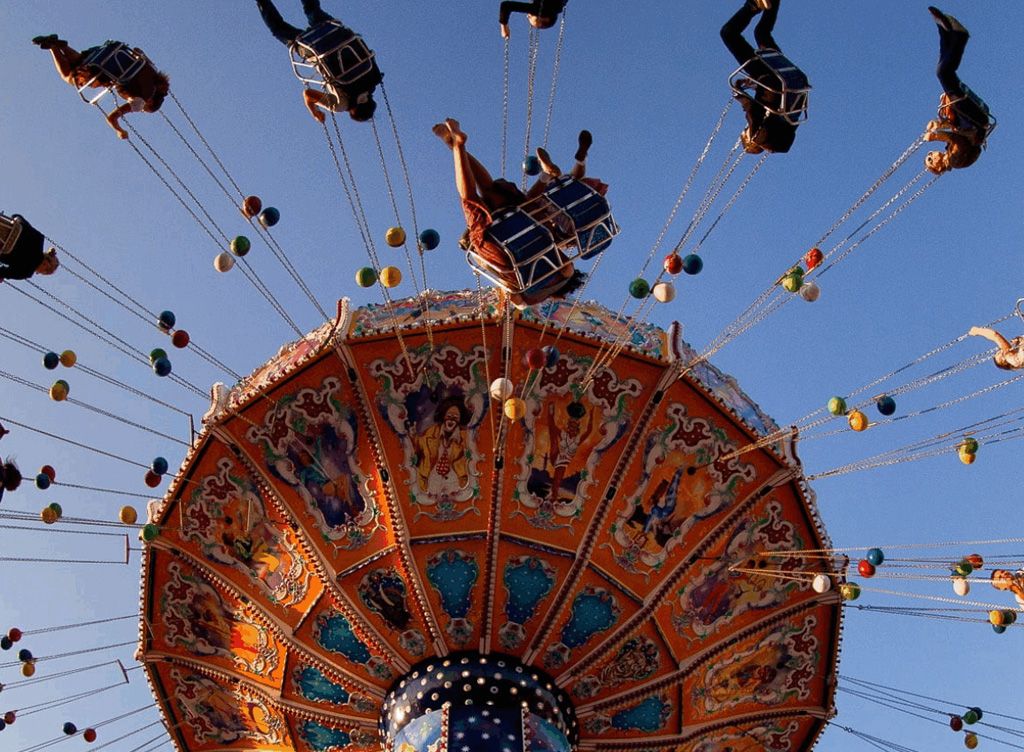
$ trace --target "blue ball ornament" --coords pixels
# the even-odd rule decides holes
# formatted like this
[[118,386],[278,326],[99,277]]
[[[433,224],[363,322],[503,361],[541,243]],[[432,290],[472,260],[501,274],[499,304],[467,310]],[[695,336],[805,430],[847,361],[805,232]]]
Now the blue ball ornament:
[[151,464],[151,468],[153,472],[159,475],[165,474],[168,470],[168,461],[163,457],[159,456],[154,458]]
[[3,635],[5,636],[0,637],[0,649],[5,651],[10,650],[13,646],[13,641],[7,635]]
[[879,548],[872,548],[867,551],[866,558],[872,565],[877,567],[883,563],[885,557],[883,551]]
[[45,490],[49,488],[51,484],[51,480],[47,474],[43,473],[39,473],[35,479],[35,484],[37,488],[41,490]]
[[432,250],[438,247],[440,240],[440,235],[436,230],[427,228],[419,233],[419,241],[424,250]]
[[153,369],[156,374],[161,377],[164,377],[170,374],[172,370],[172,366],[170,360],[164,356],[153,360]]
[[160,313],[158,317],[158,326],[164,330],[168,330],[174,327],[176,322],[176,316],[171,310],[165,310]]
[[997,634],[1002,634],[1006,631],[1006,627],[1002,625],[992,625],[993,631]]
[[682,267],[684,272],[689,275],[695,275],[701,272],[703,268],[703,262],[700,256],[696,254],[688,254],[683,258]]
[[267,228],[275,226],[280,221],[280,213],[278,209],[274,207],[268,207],[262,210],[258,216],[259,223]]
[[65,722],[63,725],[63,733],[69,736],[74,735],[77,731],[77,727],[74,723],[70,722]]
[[888,395],[884,395],[877,400],[876,407],[879,413],[885,416],[889,416],[893,415],[896,409],[896,404],[894,399]]
[[18,659],[23,662],[27,662],[33,660],[33,656],[31,652],[27,649],[22,648],[18,653]]
[[54,352],[47,352],[43,357],[43,364],[46,369],[51,370],[56,369],[60,361],[59,355]]
[[541,164],[538,158],[533,155],[529,155],[523,160],[522,167],[524,173],[530,176],[537,176],[541,171]]
[[560,357],[560,351],[553,345],[543,346],[542,350],[545,354],[546,358],[546,367],[553,367],[558,361]]

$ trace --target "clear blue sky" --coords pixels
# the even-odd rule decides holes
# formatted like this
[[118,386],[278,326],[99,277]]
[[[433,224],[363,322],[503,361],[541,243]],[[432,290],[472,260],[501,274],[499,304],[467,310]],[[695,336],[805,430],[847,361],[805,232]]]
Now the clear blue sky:
[[[355,287],[353,273],[367,261],[318,126],[306,113],[284,49],[266,32],[252,1],[5,0],[0,3],[0,56],[5,74],[0,93],[0,209],[19,212],[153,310],[172,309],[195,340],[243,374],[273,355],[292,333],[236,271],[220,276],[211,267],[217,249],[98,114],[57,78],[47,55],[29,44],[33,35],[56,32],[81,49],[114,37],[142,47],[170,76],[175,92],[243,187],[283,213],[275,235],[326,309],[343,295],[360,304],[379,300],[379,293]],[[960,75],[991,104],[1000,122],[987,151],[973,168],[946,176],[910,209],[822,279],[822,299],[812,305],[797,300],[719,353],[714,360],[782,425],[1007,311],[1024,292],[1022,281],[1022,101],[1017,78],[1024,6],[1019,0],[953,1],[944,6],[973,32]],[[814,87],[809,118],[790,154],[772,157],[702,249],[706,266],[701,276],[678,280],[678,300],[655,311],[656,322],[682,321],[686,339],[700,349],[823,232],[935,116],[937,34],[923,2],[786,0],[775,35],[786,53],[807,72]],[[573,0],[552,122],[550,152],[567,167],[580,127],[594,131],[589,170],[611,185],[609,197],[622,230],[587,294],[617,309],[728,97],[726,78],[735,65],[718,40],[718,29],[739,2]],[[420,225],[436,227],[443,243],[428,259],[428,284],[441,290],[474,285],[455,243],[462,229],[449,154],[428,129],[446,115],[461,119],[473,151],[497,171],[502,115],[502,45],[496,22],[497,2],[325,2],[324,7],[361,33],[378,53],[408,159]],[[948,456],[820,481],[814,485],[825,522],[837,546],[1002,538],[1020,532],[1019,442],[986,447],[969,469]],[[995,636],[987,626],[847,611],[840,672],[1019,715],[1020,632]],[[0,630],[15,624],[27,629],[129,614],[138,608],[137,553],[127,567],[0,562]],[[4,326],[58,351],[72,347],[84,362],[201,415],[207,406],[4,286],[0,286]],[[161,453],[178,466],[180,447],[0,380],[0,414],[142,461]],[[800,452],[811,474],[1020,406],[1020,389],[1012,387],[898,426],[806,443]],[[145,493],[140,470],[20,431],[3,439],[0,455],[14,454],[28,476],[49,462],[67,482]],[[66,377],[75,397],[184,438],[184,419],[73,371],[45,372],[34,353],[0,339],[0,368],[41,384]],[[12,751],[58,735],[65,717],[83,726],[150,702],[139,671],[131,687],[21,720],[0,737]],[[961,744],[947,729],[838,695],[839,723],[923,750]],[[167,340],[64,273],[43,282],[45,288],[147,352]],[[382,257],[395,254],[379,240],[392,221],[370,129],[341,123]],[[246,228],[155,115],[130,118],[200,194],[231,235]],[[12,556],[117,558],[119,541],[3,530],[0,548]],[[28,483],[4,499],[3,509],[36,510],[56,499],[74,516],[112,518],[123,499],[62,488],[39,492]],[[33,638],[30,648],[40,656],[135,639],[137,625],[133,621]],[[319,324],[316,313],[261,244],[249,259],[304,330]],[[114,683],[118,676],[108,669],[0,695],[0,711]],[[523,140],[527,26],[514,22],[510,165],[519,162]],[[900,411],[921,409],[1003,378],[987,365],[906,397]],[[533,145],[540,141],[550,82],[555,29],[542,37]],[[174,351],[174,370],[200,386],[225,378],[189,352]],[[42,665],[38,675],[133,654],[130,647]],[[743,118],[734,107],[703,175],[718,167]],[[820,742],[829,752],[870,748],[835,727]],[[698,183],[666,238],[678,240],[704,188]],[[151,709],[103,732],[101,742],[156,719]],[[298,0],[278,0],[284,16],[298,25],[302,17]],[[977,339],[952,350],[954,361],[986,349]],[[1013,601],[979,585],[972,594],[985,601]],[[148,738],[145,732],[112,748],[124,751]],[[17,668],[0,668],[0,682],[17,681]],[[944,584],[922,592],[952,595]]]

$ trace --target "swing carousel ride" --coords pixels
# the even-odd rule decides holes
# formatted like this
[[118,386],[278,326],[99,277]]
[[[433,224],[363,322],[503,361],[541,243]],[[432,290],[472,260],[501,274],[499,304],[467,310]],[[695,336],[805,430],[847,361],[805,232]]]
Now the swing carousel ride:
[[[1011,399],[1024,372],[994,368],[992,346],[964,332],[984,323],[1012,338],[1024,331],[1019,288],[993,271],[1021,229],[1008,221],[1019,158],[1006,153],[1022,107],[992,72],[1021,8],[962,10],[975,36],[963,67],[1001,116],[984,124],[993,144],[974,167],[940,176],[923,169],[922,126],[934,116],[934,25],[926,12],[869,1],[856,12],[787,0],[776,32],[790,57],[766,55],[770,76],[677,46],[685,35],[713,47],[734,3],[634,9],[577,0],[546,30],[514,17],[503,41],[492,8],[327,8],[363,36],[323,26],[286,54],[262,27],[256,8],[133,8],[123,17],[107,6],[16,7],[2,37],[17,75],[4,97],[33,97],[50,127],[36,134],[25,108],[8,107],[15,142],[0,239],[14,245],[21,210],[59,251],[57,275],[4,283],[1,457],[18,462],[25,482],[0,496],[5,595],[0,596],[0,729],[5,749],[179,750],[732,752],[1022,746],[1012,658],[1024,590],[1013,482],[1022,409]],[[493,220],[486,237],[517,263],[510,274],[463,227],[451,181],[451,138],[429,126],[459,112],[473,152],[525,190],[539,169],[538,144],[557,156],[582,125],[594,131],[593,168],[612,186],[567,172]],[[26,40],[49,28],[83,37],[123,36],[146,48],[100,46],[99,53],[133,70],[151,61],[172,74],[172,89],[159,113],[127,112],[121,143],[102,120],[119,102],[115,91],[83,89],[79,108]],[[297,101],[303,89],[322,90],[328,44],[347,83],[381,65],[377,113],[367,124],[333,112],[319,125]],[[735,93],[777,86],[779,116],[801,127],[790,155],[746,154]],[[970,252],[976,275],[939,275],[937,257]],[[613,62],[605,53],[643,36],[651,48]],[[549,296],[576,267],[589,275],[568,297]],[[840,128],[859,159],[836,159]],[[877,59],[841,66],[871,44]]]

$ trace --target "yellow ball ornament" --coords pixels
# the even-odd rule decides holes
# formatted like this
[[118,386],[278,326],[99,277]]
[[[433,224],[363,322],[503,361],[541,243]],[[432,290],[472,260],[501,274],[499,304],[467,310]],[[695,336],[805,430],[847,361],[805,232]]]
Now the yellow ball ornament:
[[504,402],[503,410],[506,417],[513,421],[521,420],[525,416],[526,408],[525,402],[519,398],[510,398]]
[[969,465],[974,463],[976,459],[976,454],[974,453],[967,452],[962,449],[958,451],[958,455],[961,462],[966,465]]
[[400,269],[394,266],[387,266],[380,270],[380,282],[387,288],[394,288],[400,284],[402,277]]
[[75,352],[71,350],[66,350],[61,353],[59,357],[61,365],[68,368],[73,367],[77,361],[77,357]]
[[34,676],[36,670],[35,666],[33,662],[27,662],[22,665],[21,670],[22,675],[26,678],[30,678]]
[[128,525],[135,524],[138,518],[137,512],[134,507],[127,505],[122,507],[119,513],[119,519],[121,523]]
[[400,247],[406,242],[406,234],[402,227],[395,226],[388,229],[385,235],[385,242],[391,247]]
[[869,421],[866,415],[862,412],[855,409],[848,414],[848,422],[851,429],[858,432],[866,430],[869,425]]
[[53,508],[48,506],[41,510],[40,515],[40,519],[46,524],[53,524],[58,520],[59,516],[58,512]]

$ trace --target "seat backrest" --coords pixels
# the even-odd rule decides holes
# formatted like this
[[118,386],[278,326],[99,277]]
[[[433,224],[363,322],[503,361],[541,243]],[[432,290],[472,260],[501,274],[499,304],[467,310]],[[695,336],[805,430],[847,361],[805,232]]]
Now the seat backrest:
[[0,213],[0,256],[7,255],[14,247],[21,233],[22,225],[21,219],[16,217],[12,218]]
[[780,79],[785,90],[794,91],[805,91],[811,88],[805,73],[780,52],[775,50],[761,50],[758,55],[772,70]]
[[147,62],[147,57],[121,42],[109,41],[102,46],[96,49],[82,61],[81,66],[92,69],[98,77],[102,77],[106,81],[110,81],[110,85],[124,85],[138,74]]
[[[292,46],[293,68],[297,64],[309,68],[314,68],[323,80],[338,86],[350,86],[375,70],[374,54],[360,37],[351,30],[335,21],[327,21],[308,30],[297,38]],[[378,76],[376,81],[366,81],[366,87],[369,91],[380,82]]]

